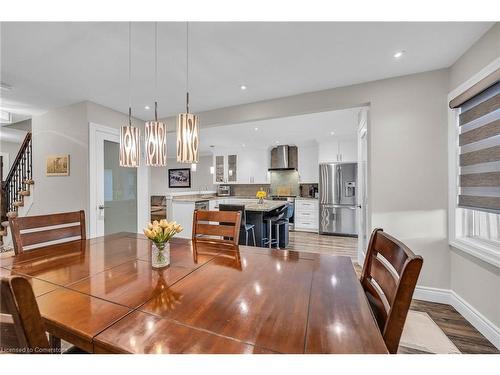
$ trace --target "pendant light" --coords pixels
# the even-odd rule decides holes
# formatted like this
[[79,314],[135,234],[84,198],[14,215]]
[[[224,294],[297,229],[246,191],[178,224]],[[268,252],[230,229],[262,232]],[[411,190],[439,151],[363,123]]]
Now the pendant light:
[[146,159],[146,166],[162,167],[167,165],[166,138],[166,125],[163,123],[158,121],[157,114],[157,104],[158,92],[157,88],[158,76],[158,26],[156,21],[155,24],[155,120],[146,122],[145,127],[145,137]]
[[120,134],[120,146],[119,165],[123,167],[138,167],[140,158],[140,146],[139,142],[140,138],[140,130],[132,125],[131,95],[131,54],[131,22],[129,22],[129,102],[128,121],[128,125],[121,127]]
[[198,116],[189,113],[189,23],[186,23],[186,112],[178,114],[177,119],[177,161],[183,163],[198,163],[199,132],[199,121]]

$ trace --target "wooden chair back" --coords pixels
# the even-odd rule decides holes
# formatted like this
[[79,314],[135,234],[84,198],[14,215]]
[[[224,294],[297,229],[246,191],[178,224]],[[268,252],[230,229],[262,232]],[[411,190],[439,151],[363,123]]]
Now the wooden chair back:
[[15,254],[20,254],[28,247],[33,248],[42,246],[47,243],[53,241],[74,239],[78,237],[83,240],[86,240],[85,214],[83,210],[80,211],[37,216],[32,216],[9,218],[9,223],[12,234],[14,249]]
[[195,210],[193,216],[193,227],[192,236],[193,242],[198,241],[205,241],[222,244],[237,246],[239,242],[239,237],[241,221],[241,213],[237,211],[217,211]]
[[413,294],[423,262],[423,258],[415,254],[405,245],[398,240],[387,234],[381,229],[375,229],[372,233],[369,243],[362,272],[361,282],[389,352],[393,354],[397,353],[400,339],[411,302]]
[[3,277],[0,281],[0,347],[3,351],[8,353],[37,354],[50,353],[50,346],[49,341],[46,335],[44,326],[36,300],[31,286],[29,282],[26,278],[19,276]]

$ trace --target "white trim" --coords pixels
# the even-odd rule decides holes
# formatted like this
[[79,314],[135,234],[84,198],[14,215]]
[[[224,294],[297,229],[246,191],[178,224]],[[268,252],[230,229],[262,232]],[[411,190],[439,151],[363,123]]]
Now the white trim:
[[458,238],[449,241],[450,246],[454,249],[462,251],[480,259],[483,261],[493,265],[500,268],[500,252],[494,251],[493,246],[488,246],[480,241],[475,241],[472,239]]
[[445,289],[437,288],[422,286],[417,286],[412,299],[416,299],[431,302],[446,304],[452,305],[451,296],[451,291]]
[[[467,253],[497,267],[500,267],[500,251],[496,254],[492,253],[491,249],[480,244],[474,241],[466,241],[457,237],[457,217],[456,213],[457,207],[456,203],[457,185],[459,169],[457,153],[458,137],[457,127],[458,115],[458,110],[448,109],[448,185],[449,189],[448,204],[448,240],[451,247]],[[500,58],[498,58],[453,90],[448,95],[448,102],[471,87],[478,82],[500,68]]]
[[421,286],[417,286],[414,293],[413,298],[420,300],[438,303],[448,304],[455,308],[457,311],[484,336],[497,348],[500,349],[500,328],[498,327],[483,315],[463,298],[455,292],[451,290],[436,288]]

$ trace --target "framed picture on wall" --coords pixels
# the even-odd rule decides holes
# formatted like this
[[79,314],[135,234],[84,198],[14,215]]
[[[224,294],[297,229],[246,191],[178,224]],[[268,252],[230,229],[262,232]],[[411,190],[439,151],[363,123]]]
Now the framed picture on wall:
[[70,164],[70,155],[50,155],[46,157],[46,176],[69,176]]
[[179,168],[177,169],[168,169],[168,176],[169,188],[191,188],[191,172],[190,168]]

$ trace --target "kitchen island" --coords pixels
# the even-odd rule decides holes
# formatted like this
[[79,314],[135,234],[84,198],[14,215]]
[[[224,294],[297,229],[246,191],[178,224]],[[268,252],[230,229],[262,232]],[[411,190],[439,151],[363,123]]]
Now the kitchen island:
[[[247,220],[247,224],[251,224],[255,225],[255,230],[256,246],[261,247],[266,247],[264,243],[264,238],[268,237],[268,227],[266,224],[265,218],[273,215],[273,211],[276,211],[286,205],[287,201],[275,201],[265,200],[263,204],[255,203],[245,204],[245,208]],[[289,229],[287,225],[281,225],[279,229],[279,234],[280,240],[279,247],[284,248],[288,247]],[[245,244],[245,233],[240,233],[240,244]],[[249,236],[249,245],[253,246],[251,236]],[[275,229],[273,225],[272,232],[274,233]],[[272,238],[276,238],[275,234]]]

